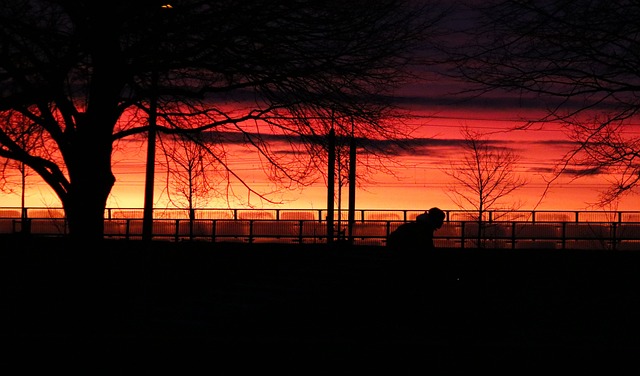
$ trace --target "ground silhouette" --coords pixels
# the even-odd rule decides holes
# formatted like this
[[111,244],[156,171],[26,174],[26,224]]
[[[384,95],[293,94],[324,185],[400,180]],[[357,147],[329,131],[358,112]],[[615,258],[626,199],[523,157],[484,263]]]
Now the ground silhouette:
[[[237,370],[252,367],[283,370],[301,362],[314,370],[346,371],[346,360],[361,373],[368,369],[401,371],[452,370],[476,370],[494,366],[541,367],[562,362],[573,370],[580,365],[590,367],[606,353],[620,361],[640,350],[640,272],[640,253],[631,252],[470,249],[436,249],[425,252],[415,248],[415,258],[394,258],[387,247],[307,245],[109,241],[88,245],[61,239],[9,237],[2,238],[1,261],[3,316],[0,334],[16,355],[40,359],[46,354],[68,366],[91,358],[100,367],[113,367],[124,359],[143,360],[142,369],[165,368],[170,360],[191,358],[191,362],[178,361],[178,367],[187,367],[205,359],[208,368],[228,362]],[[39,362],[26,362],[23,367],[43,365]]]

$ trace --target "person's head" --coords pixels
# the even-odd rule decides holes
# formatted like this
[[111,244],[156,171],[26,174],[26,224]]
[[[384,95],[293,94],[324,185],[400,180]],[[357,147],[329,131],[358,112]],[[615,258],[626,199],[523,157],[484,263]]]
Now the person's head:
[[438,229],[442,226],[446,216],[444,212],[440,208],[434,207],[416,217],[416,221],[423,223],[426,223],[433,228]]
[[433,228],[437,229],[441,228],[444,222],[446,215],[442,210],[436,207],[432,207],[434,208],[429,209],[427,213],[428,219]]

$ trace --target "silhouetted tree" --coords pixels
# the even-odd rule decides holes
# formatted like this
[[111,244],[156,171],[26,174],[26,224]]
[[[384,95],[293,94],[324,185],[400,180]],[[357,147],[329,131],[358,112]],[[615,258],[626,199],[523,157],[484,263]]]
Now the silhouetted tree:
[[215,158],[224,158],[224,153],[220,152],[213,157],[208,146],[202,144],[202,140],[196,135],[170,134],[166,136],[167,140],[161,137],[160,142],[163,158],[159,159],[158,164],[165,167],[166,183],[164,190],[168,197],[169,204],[177,208],[188,210],[189,226],[189,233],[192,237],[194,233],[195,209],[205,207],[215,197],[221,197],[224,186],[220,186],[219,180],[223,178],[218,170],[220,165]]
[[178,134],[169,135],[168,139],[160,142],[163,158],[159,160],[159,164],[165,167],[166,177],[165,191],[168,196],[169,203],[177,208],[187,208],[189,212],[189,218],[193,220],[195,209],[205,207],[213,197],[220,196],[218,183],[219,173],[216,169],[220,166],[215,159],[208,153],[208,147],[202,145],[200,140]]
[[589,2],[557,0],[539,1],[502,0],[483,2],[469,2],[474,22],[461,29],[466,37],[450,39],[452,43],[445,48],[448,52],[446,61],[457,63],[455,76],[477,85],[471,89],[477,93],[504,91],[520,97],[523,102],[543,103],[549,108],[545,117],[526,123],[526,127],[551,121],[565,124],[569,135],[576,143],[576,148],[567,153],[558,166],[560,174],[571,164],[577,164],[587,173],[598,171],[615,176],[609,189],[602,193],[599,204],[606,205],[628,193],[636,192],[640,181],[640,139],[636,133],[629,131],[629,124],[636,121],[640,105],[640,22],[640,3],[633,1],[593,1]]
[[[42,0],[6,0],[0,10],[0,111],[18,111],[40,130],[49,157],[34,157],[10,137],[11,122],[0,125],[0,156],[27,164],[55,191],[65,210],[72,237],[102,238],[105,204],[115,181],[111,157],[115,142],[126,137],[148,134],[150,109],[157,102],[157,130],[160,134],[213,132],[242,134],[242,143],[253,146],[270,164],[275,178],[303,181],[310,168],[318,166],[317,140],[328,132],[331,115],[355,121],[357,136],[394,140],[403,129],[391,121],[398,112],[392,101],[393,91],[410,76],[414,49],[422,44],[440,16],[419,2],[398,0],[364,1],[311,0],[275,2],[260,0],[229,0],[225,1],[181,0],[166,4],[156,0],[134,1],[115,0],[97,7],[94,1]],[[295,157],[304,163],[296,169],[270,150],[267,135],[276,134],[291,140]],[[243,182],[241,173],[223,164],[230,174]]]
[[[454,181],[449,185],[447,194],[460,209],[472,211],[476,215],[478,224],[477,245],[481,248],[485,229],[487,211],[500,209],[510,211],[519,209],[519,203],[508,203],[504,200],[516,190],[527,184],[527,179],[518,174],[516,168],[520,157],[511,150],[493,146],[488,138],[480,132],[474,131],[465,126],[461,131],[464,138],[463,153],[450,162],[450,168],[441,170],[447,175],[451,177]],[[495,220],[500,218],[491,218]]]
[[[14,111],[4,111],[1,122],[4,124],[11,124],[11,127],[6,127],[4,134],[0,134],[7,142],[13,143],[28,154],[35,158],[39,158],[41,153],[46,153],[46,148],[41,144],[42,138],[41,139],[42,130],[34,126],[32,122],[27,118],[18,112]],[[11,159],[4,159],[4,163],[0,167],[1,171],[0,182],[0,191],[11,193],[15,193],[14,185],[18,185],[21,204],[21,212],[23,217],[25,214],[25,207],[27,184],[28,186],[27,178],[34,174],[24,161]],[[7,178],[12,174],[9,171],[17,169],[19,174],[19,184]]]

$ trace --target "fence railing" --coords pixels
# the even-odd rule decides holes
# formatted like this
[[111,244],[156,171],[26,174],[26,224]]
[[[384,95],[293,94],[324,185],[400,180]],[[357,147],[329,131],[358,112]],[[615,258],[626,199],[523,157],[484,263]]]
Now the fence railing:
[[[240,208],[206,208],[193,210],[169,208],[168,209],[153,209],[153,218],[158,219],[230,219],[255,220],[259,219],[272,220],[323,220],[327,218],[327,209],[262,209]],[[492,210],[483,212],[482,221],[487,222],[617,222],[640,222],[640,211],[567,211],[545,210]],[[360,209],[353,212],[356,221],[382,220],[399,221],[407,221],[414,220],[416,216],[424,212],[424,209],[410,210],[380,209]],[[7,207],[0,207],[0,218],[10,219],[31,218],[64,218],[65,214],[63,209],[59,207],[29,207],[25,208]],[[105,219],[143,219],[143,208],[106,208],[104,215]],[[447,216],[446,221],[478,221],[478,213],[473,211],[457,210],[444,210]],[[348,209],[334,210],[334,220],[346,221],[348,217]]]
[[[171,209],[154,211],[153,238],[158,240],[260,243],[264,242],[287,243],[325,243],[329,241],[347,241],[355,245],[373,245],[384,246],[388,235],[404,222],[413,220],[424,210],[357,210],[354,223],[348,225],[346,210],[335,214],[333,235],[328,237],[326,210],[280,209],[267,210],[245,209],[200,209],[191,213],[183,210]],[[449,210],[444,225],[434,235],[436,247],[446,248],[475,248],[482,247],[499,248],[640,250],[640,212],[538,211],[495,211],[483,213],[483,221],[478,221],[476,212]],[[68,226],[62,208],[28,208],[23,210],[12,208],[0,208],[0,233],[26,233],[43,236],[63,236],[68,234]],[[106,209],[104,225],[104,237],[111,239],[142,239],[142,209]]]

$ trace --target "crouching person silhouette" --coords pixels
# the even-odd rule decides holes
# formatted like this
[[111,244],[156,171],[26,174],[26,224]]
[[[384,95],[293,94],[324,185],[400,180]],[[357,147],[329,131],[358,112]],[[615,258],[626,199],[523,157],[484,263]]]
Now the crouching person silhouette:
[[393,318],[398,324],[398,330],[409,330],[414,333],[429,327],[430,320],[425,320],[434,309],[434,296],[437,296],[439,283],[438,278],[438,271],[441,265],[437,260],[438,252],[423,252],[434,248],[433,233],[443,225],[446,215],[441,209],[434,207],[417,216],[415,221],[404,223],[388,235],[387,246],[391,251],[390,275],[391,289],[391,299],[398,312],[402,312],[401,317]]
[[435,249],[433,237],[435,231],[442,227],[446,215],[441,209],[434,207],[417,216],[415,222],[408,222],[401,225],[394,231],[390,233],[387,239],[387,246],[395,250],[399,251],[411,249]]

